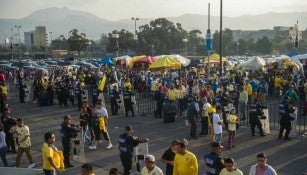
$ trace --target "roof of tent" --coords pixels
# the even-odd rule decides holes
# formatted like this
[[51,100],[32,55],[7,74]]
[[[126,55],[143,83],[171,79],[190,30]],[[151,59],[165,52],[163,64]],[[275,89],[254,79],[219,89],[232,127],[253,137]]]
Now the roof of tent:
[[266,62],[264,59],[257,56],[258,57],[254,57],[249,59],[245,62],[239,65],[239,67],[241,67],[247,70],[258,70],[264,67],[262,66],[265,66]]

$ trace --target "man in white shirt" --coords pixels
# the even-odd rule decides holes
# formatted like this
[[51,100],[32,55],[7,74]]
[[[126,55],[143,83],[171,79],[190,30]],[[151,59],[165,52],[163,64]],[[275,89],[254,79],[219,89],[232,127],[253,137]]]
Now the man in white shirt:
[[222,107],[218,105],[216,108],[216,112],[214,113],[212,119],[213,117],[213,128],[215,135],[215,141],[219,143],[221,143],[222,137],[222,130],[223,120],[220,116],[220,115],[222,111]]
[[141,175],[163,175],[163,171],[158,167],[155,164],[155,157],[152,155],[147,155],[145,158],[145,165],[142,169],[141,171]]

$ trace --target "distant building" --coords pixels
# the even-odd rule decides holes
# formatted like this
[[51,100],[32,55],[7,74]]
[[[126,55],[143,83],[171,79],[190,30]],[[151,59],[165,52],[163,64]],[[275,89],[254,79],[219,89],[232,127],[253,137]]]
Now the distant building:
[[43,50],[47,47],[47,38],[46,27],[44,26],[36,26],[35,30],[34,31],[26,32],[24,34],[25,45],[27,49],[32,49],[34,47]]

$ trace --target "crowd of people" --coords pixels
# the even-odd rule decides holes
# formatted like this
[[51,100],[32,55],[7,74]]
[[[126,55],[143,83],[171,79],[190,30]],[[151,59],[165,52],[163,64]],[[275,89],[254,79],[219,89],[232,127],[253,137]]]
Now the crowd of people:
[[[266,109],[267,96],[280,100],[279,108],[280,120],[280,130],[278,138],[286,140],[290,140],[289,134],[291,129],[291,121],[295,119],[292,115],[295,105],[303,110],[306,100],[307,84],[305,78],[301,73],[288,70],[281,70],[275,69],[264,71],[245,72],[241,69],[225,69],[223,75],[218,74],[218,67],[201,67],[197,69],[189,69],[156,71],[138,70],[134,71],[130,69],[103,67],[99,69],[70,69],[58,67],[50,69],[48,73],[31,73],[20,70],[9,75],[15,75],[19,90],[19,103],[24,103],[26,98],[25,87],[30,83],[32,92],[29,97],[35,104],[44,98],[48,98],[48,105],[55,105],[54,97],[56,97],[58,105],[67,107],[69,102],[73,106],[77,105],[80,114],[78,126],[71,125],[71,116],[65,114],[60,131],[63,148],[63,152],[59,151],[54,145],[55,140],[54,133],[49,132],[44,135],[45,142],[42,147],[44,174],[51,174],[60,172],[65,168],[74,167],[70,162],[71,143],[78,134],[82,133],[82,138],[88,141],[89,149],[96,150],[102,135],[108,143],[107,149],[113,148],[107,126],[109,116],[103,98],[109,98],[112,115],[118,115],[119,106],[123,101],[126,118],[129,112],[135,117],[134,106],[136,102],[134,97],[136,93],[150,93],[156,102],[156,110],[152,115],[156,117],[163,117],[163,108],[166,103],[173,103],[176,109],[175,118],[185,118],[190,128],[190,139],[196,139],[203,135],[210,135],[212,151],[204,156],[207,167],[207,174],[212,175],[243,174],[240,170],[235,167],[235,161],[231,158],[224,158],[218,157],[221,149],[223,130],[228,130],[228,149],[234,149],[236,145],[235,138],[236,132],[240,125],[240,121],[248,120],[251,127],[251,136],[256,136],[256,126],[259,132],[259,136],[265,136],[261,121],[267,119],[262,110]],[[6,152],[16,153],[16,145],[18,146],[15,166],[19,167],[21,155],[25,152],[29,160],[29,167],[35,166],[30,150],[31,145],[29,128],[23,122],[23,118],[18,118],[15,123],[10,114],[11,109],[7,104],[8,91],[5,85],[5,79],[1,78],[0,91],[1,112],[0,139],[1,156],[4,166],[8,166],[6,158]],[[187,141],[174,140],[169,148],[163,155],[161,159],[166,165],[166,174],[180,175],[185,174],[198,174],[198,161],[193,153],[187,150],[188,146]],[[133,131],[132,126],[126,126],[124,133],[118,137],[120,157],[124,170],[124,174],[130,174],[132,167],[133,149],[137,144],[149,141],[132,135]],[[257,165],[251,167],[250,174],[276,174],[275,170],[266,163],[267,157],[261,152],[257,157]],[[141,170],[141,174],[163,174],[162,170],[155,165],[156,159],[154,155],[145,155],[145,167]],[[90,164],[82,165],[82,171],[92,172]],[[199,134],[197,128],[198,116],[200,116],[201,128]],[[17,133],[17,140],[14,139],[14,133]],[[102,82],[105,75],[107,82]],[[106,88],[101,88],[105,84]]]

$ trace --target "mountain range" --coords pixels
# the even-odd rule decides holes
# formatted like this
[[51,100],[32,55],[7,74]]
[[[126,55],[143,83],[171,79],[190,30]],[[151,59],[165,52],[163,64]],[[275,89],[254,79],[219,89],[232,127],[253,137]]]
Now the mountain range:
[[[0,19],[0,30],[4,38],[8,38],[12,35],[11,28],[14,28],[14,33],[18,33],[14,25],[22,26],[21,35],[21,39],[23,42],[23,32],[34,30],[36,26],[46,26],[47,30],[47,33],[52,32],[52,39],[56,39],[61,35],[69,36],[69,31],[75,28],[81,32],[86,34],[88,38],[96,40],[99,39],[102,33],[108,34],[114,30],[118,30],[125,29],[132,32],[134,31],[134,21],[129,18],[116,21],[112,21],[101,18],[91,13],[82,11],[73,10],[66,8],[57,8],[53,7],[36,11],[25,17],[20,19]],[[244,15],[236,17],[231,17],[223,16],[223,28],[228,28],[232,30],[250,30],[271,29],[275,26],[293,26],[298,20],[301,31],[307,29],[307,11],[305,12],[281,13],[269,13],[258,15]],[[164,17],[173,22],[182,24],[183,28],[188,31],[194,29],[198,29],[204,33],[208,27],[208,15],[190,14],[186,14],[178,17]],[[210,21],[211,30],[214,31],[219,29],[219,16],[211,16]],[[141,18],[137,22],[137,26],[146,24],[156,19]]]

